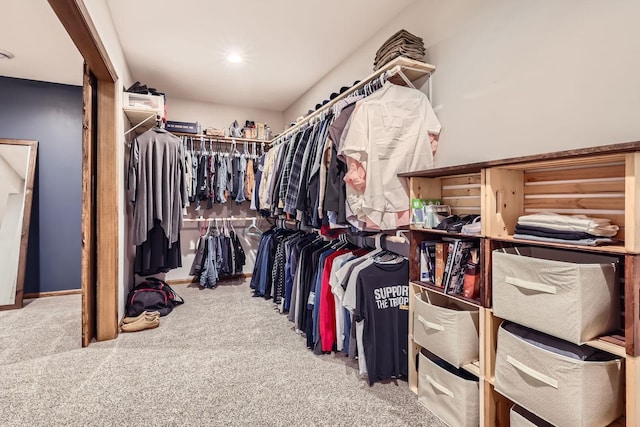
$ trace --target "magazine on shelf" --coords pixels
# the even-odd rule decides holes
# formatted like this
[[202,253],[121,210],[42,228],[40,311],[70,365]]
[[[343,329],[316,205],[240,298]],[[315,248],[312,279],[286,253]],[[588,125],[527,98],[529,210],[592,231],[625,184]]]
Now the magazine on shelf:
[[435,278],[436,274],[435,269],[435,259],[436,261],[435,250],[436,244],[439,241],[423,241],[420,245],[420,281],[424,282],[435,283]]
[[479,260],[480,249],[474,246],[470,251],[470,258],[467,263],[465,269],[464,274],[463,296],[470,299],[478,299],[480,295],[480,277],[481,279]]
[[465,271],[468,263],[471,258],[471,249],[478,244],[475,240],[463,239],[452,239],[449,245],[448,255],[443,278],[443,286],[446,294],[455,294],[459,295],[463,294]]
[[443,279],[446,262],[447,261],[448,249],[449,244],[446,242],[437,242],[435,246],[435,285],[439,287],[443,287]]

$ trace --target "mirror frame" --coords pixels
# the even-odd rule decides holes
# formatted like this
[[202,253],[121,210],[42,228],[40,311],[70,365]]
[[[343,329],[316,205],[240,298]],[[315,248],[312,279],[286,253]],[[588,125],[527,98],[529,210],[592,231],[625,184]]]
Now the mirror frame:
[[29,159],[27,169],[24,207],[21,234],[21,240],[16,288],[16,294],[14,304],[10,305],[0,305],[0,310],[18,309],[23,307],[24,291],[24,284],[26,272],[26,266],[30,224],[32,207],[33,193],[38,142],[30,140],[4,139],[0,138],[0,145],[16,145],[27,146],[30,148]]

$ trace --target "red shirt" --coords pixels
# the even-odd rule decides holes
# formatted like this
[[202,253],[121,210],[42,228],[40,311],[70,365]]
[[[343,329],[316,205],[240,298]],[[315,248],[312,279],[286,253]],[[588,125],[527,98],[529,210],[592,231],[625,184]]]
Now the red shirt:
[[333,262],[336,257],[351,252],[350,250],[340,249],[327,257],[325,261],[321,282],[321,289],[319,313],[319,326],[321,341],[321,345],[322,351],[332,351],[336,338],[336,327],[335,300],[329,283]]
[[330,276],[333,264],[335,258],[341,255],[352,252],[357,256],[361,256],[369,252],[365,249],[348,250],[340,249],[327,257],[325,261],[321,283],[321,289],[319,313],[319,326],[321,341],[321,350],[329,352],[333,350],[334,343],[336,342],[336,322],[335,299],[330,286]]

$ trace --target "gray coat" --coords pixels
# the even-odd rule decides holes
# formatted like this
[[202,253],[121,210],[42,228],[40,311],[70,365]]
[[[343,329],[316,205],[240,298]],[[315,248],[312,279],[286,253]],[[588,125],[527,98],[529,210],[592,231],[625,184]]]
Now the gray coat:
[[148,232],[154,227],[154,220],[159,220],[170,245],[178,240],[180,231],[182,227],[182,209],[188,202],[183,162],[183,150],[181,140],[165,130],[160,128],[153,128],[134,139],[132,144],[129,165],[129,175],[128,196],[134,207],[133,240],[135,245],[139,245],[146,241]]

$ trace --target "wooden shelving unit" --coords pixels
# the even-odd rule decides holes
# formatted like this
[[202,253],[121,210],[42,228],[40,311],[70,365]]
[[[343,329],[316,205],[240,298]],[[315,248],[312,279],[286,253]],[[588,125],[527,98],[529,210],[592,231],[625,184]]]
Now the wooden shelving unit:
[[[480,378],[481,426],[509,426],[509,411],[513,403],[494,389],[495,367],[498,329],[503,320],[494,315],[492,309],[492,252],[496,249],[515,246],[539,246],[576,252],[593,253],[617,257],[623,269],[620,282],[621,311],[624,315],[623,329],[590,341],[586,344],[624,359],[625,391],[625,414],[611,425],[640,426],[640,398],[636,385],[640,376],[640,253],[640,223],[636,217],[640,200],[640,142],[618,144],[420,171],[401,174],[410,179],[411,198],[428,199],[443,198],[456,214],[482,213],[482,232],[478,237],[410,226],[411,256],[415,258],[422,240],[438,240],[445,236],[460,238],[478,238],[481,242],[482,276],[481,301],[470,301],[457,295],[445,295],[449,298],[478,306],[480,310],[480,360],[473,366],[462,367]],[[519,216],[543,211],[608,218],[619,227],[616,244],[594,247],[517,239],[512,236]],[[421,291],[444,293],[432,284],[419,282],[419,262],[412,260],[410,272],[410,298]],[[422,349],[413,340],[413,320],[410,320],[409,346],[410,388],[417,393],[417,374],[414,357]],[[410,319],[414,308],[410,303]]]

